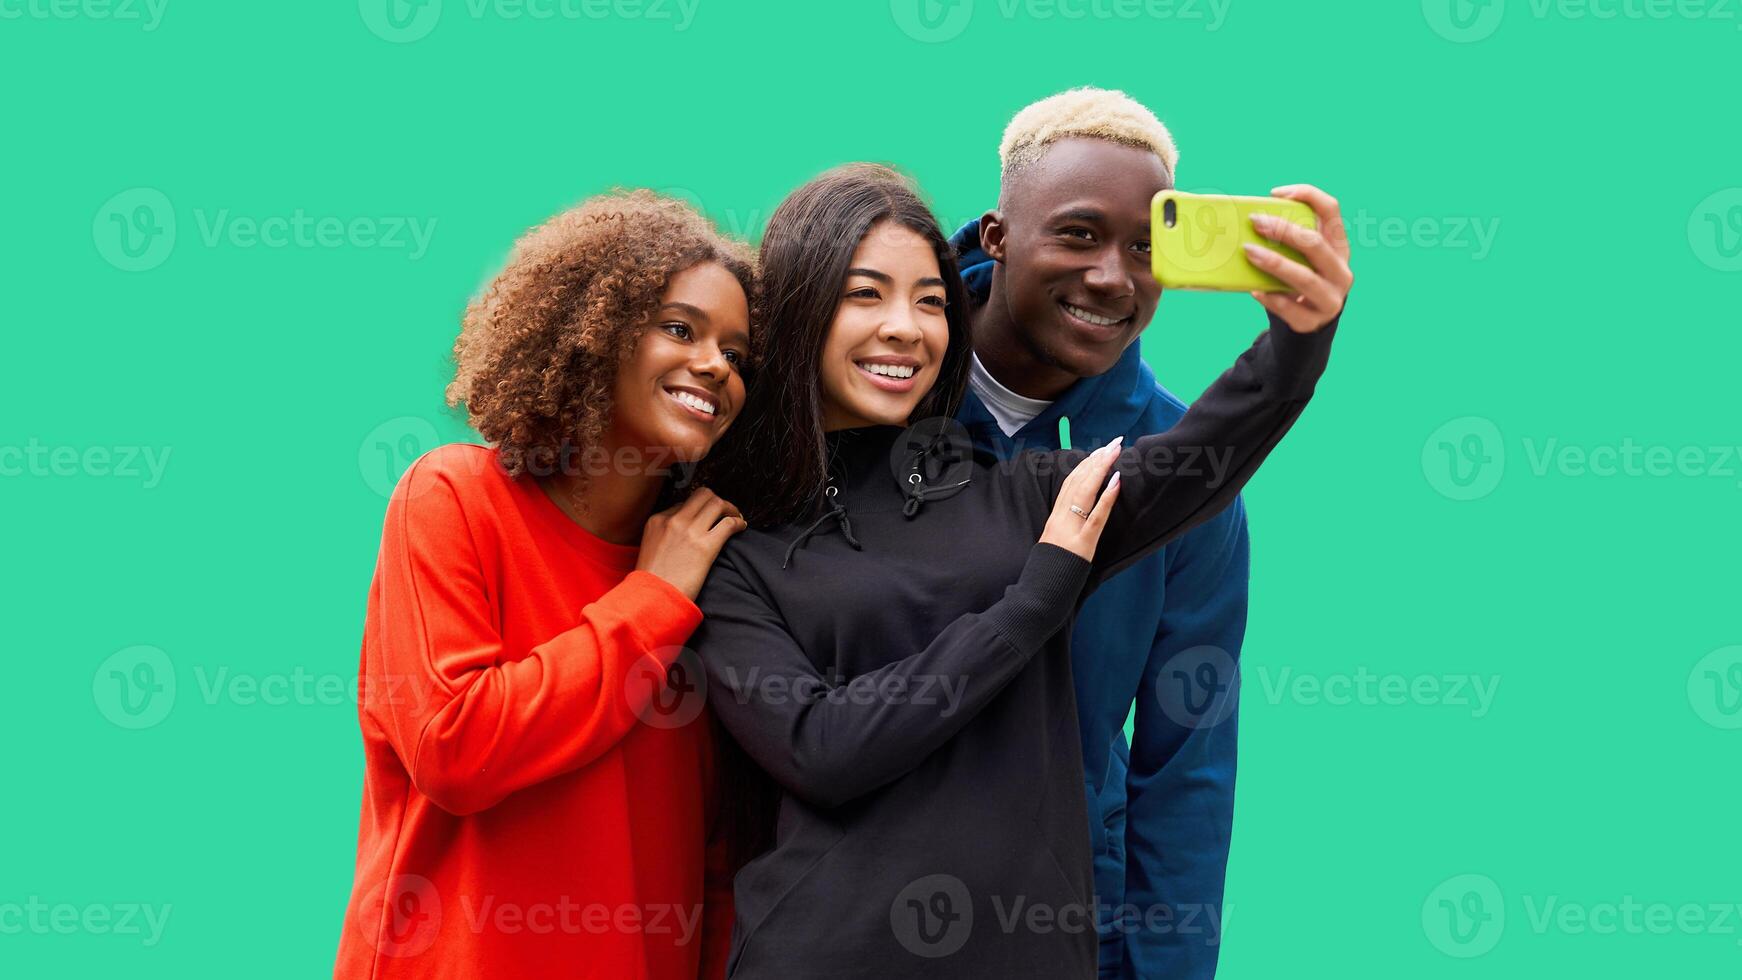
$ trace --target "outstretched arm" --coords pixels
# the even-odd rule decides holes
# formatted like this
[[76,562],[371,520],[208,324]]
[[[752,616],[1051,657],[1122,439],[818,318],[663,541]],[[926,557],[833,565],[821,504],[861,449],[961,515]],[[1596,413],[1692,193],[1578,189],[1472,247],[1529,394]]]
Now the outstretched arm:
[[[1293,294],[1253,294],[1269,314],[1269,329],[1196,400],[1184,418],[1169,431],[1144,437],[1120,449],[1117,466],[1122,488],[1097,549],[1089,582],[1090,589],[1218,512],[1231,502],[1302,412],[1327,364],[1337,324],[1353,277],[1348,265],[1349,252],[1337,203],[1321,191],[1303,185],[1274,192],[1310,203],[1318,215],[1321,232],[1263,215],[1253,216],[1260,233],[1297,248],[1312,264],[1310,268],[1258,246],[1247,246],[1253,262],[1299,291]],[[1022,456],[1034,468],[1045,492],[1056,497],[1060,484],[1087,456],[1078,449]]]

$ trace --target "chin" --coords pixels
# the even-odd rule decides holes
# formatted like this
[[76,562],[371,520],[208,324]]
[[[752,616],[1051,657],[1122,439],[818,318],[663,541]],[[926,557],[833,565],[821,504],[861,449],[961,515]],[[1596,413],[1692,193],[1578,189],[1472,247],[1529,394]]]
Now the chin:
[[676,462],[687,463],[695,463],[706,457],[713,447],[713,443],[705,440],[692,439],[683,440],[674,440],[668,444],[673,458]]
[[871,424],[880,425],[894,425],[905,426],[917,404],[913,405],[903,406],[890,406],[886,404],[881,404],[874,406],[867,406],[858,414]]
[[1065,348],[1054,347],[1045,351],[1042,361],[1052,367],[1079,378],[1093,377],[1109,370],[1118,361],[1118,353],[1109,357],[1105,351],[1090,351],[1075,347]]

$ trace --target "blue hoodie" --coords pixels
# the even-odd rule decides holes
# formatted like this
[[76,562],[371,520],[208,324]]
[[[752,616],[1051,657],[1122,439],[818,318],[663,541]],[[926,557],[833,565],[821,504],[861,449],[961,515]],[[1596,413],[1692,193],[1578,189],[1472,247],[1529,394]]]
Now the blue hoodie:
[[[1084,603],[1072,635],[1073,664],[1098,902],[1102,904],[1101,970],[1103,978],[1206,980],[1214,975],[1222,934],[1224,885],[1234,802],[1238,686],[1235,671],[1246,623],[1249,553],[1244,505],[1238,500],[1217,516],[1110,580]],[[1157,383],[1134,341],[1108,373],[1080,380],[1011,437],[1005,435],[978,396],[969,390],[957,415],[978,446],[1005,458],[1025,449],[1060,449],[1060,419],[1066,418],[1075,448],[1096,448],[1123,434],[1129,440],[1169,429],[1185,414],[1186,405]],[[990,292],[993,260],[980,249],[978,221],[965,225],[952,239],[970,295],[981,304]],[[1129,747],[1123,729],[1135,700],[1136,714]]]

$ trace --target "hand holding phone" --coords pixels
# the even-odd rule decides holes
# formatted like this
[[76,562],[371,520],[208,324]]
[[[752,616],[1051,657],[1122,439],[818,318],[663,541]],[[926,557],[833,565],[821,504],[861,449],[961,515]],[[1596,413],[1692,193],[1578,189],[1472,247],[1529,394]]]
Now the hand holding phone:
[[[1154,277],[1166,288],[1238,291],[1291,292],[1287,284],[1250,263],[1242,246],[1249,243],[1270,245],[1258,233],[1250,219],[1256,214],[1273,215],[1310,229],[1318,227],[1315,214],[1306,204],[1280,198],[1202,194],[1167,190],[1156,194],[1152,202],[1152,262]],[[1305,263],[1303,255],[1284,244],[1274,249],[1294,261]]]
[[1354,277],[1349,266],[1350,253],[1337,201],[1310,184],[1276,187],[1272,197],[1193,194],[1166,189],[1152,199],[1152,273],[1165,288],[1246,291],[1297,332],[1312,332],[1332,320],[1341,310]]

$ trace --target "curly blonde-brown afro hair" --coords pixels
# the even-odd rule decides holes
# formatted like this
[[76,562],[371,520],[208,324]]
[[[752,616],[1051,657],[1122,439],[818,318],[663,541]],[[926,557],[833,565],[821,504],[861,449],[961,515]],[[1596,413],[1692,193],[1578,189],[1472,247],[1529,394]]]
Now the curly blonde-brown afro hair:
[[512,476],[558,473],[574,451],[597,445],[611,414],[611,395],[618,366],[633,351],[644,326],[656,310],[671,276],[706,261],[719,263],[737,277],[754,309],[753,255],[745,244],[724,237],[688,203],[642,190],[618,191],[593,197],[531,229],[516,244],[504,268],[468,306],[454,351],[458,371],[446,390],[449,405],[466,407],[470,426],[497,448],[502,467]]

